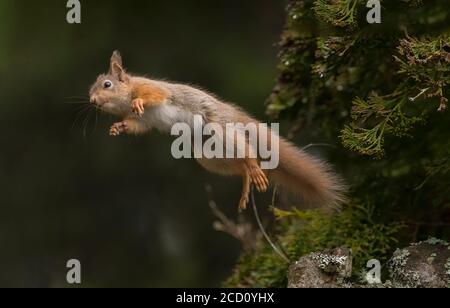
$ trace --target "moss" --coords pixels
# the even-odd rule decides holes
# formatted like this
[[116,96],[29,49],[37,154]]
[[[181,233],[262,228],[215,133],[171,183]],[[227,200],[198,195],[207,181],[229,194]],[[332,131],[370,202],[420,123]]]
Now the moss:
[[[294,261],[307,254],[337,247],[347,247],[352,250],[354,257],[354,265],[353,270],[355,278],[365,266],[367,261],[374,258],[385,261],[389,258],[389,254],[396,243],[395,234],[403,227],[399,224],[385,225],[374,222],[367,208],[357,205],[345,207],[340,213],[332,215],[318,211],[284,211],[273,209],[278,220],[276,234],[277,239],[288,255],[290,259]],[[231,287],[242,286],[255,287],[285,287],[287,282],[286,277],[288,266],[272,249],[268,244],[261,240],[255,253],[243,255],[237,265],[232,276],[224,286]],[[325,271],[329,264],[342,264],[345,260],[338,257],[332,259],[320,254],[315,254],[315,258],[320,258]]]
[[272,248],[260,242],[256,253],[252,254],[245,254],[241,256],[235,269],[231,277],[224,283],[224,287],[248,287],[261,288],[272,287],[277,288],[286,287],[287,283],[287,274],[289,265],[270,249]]

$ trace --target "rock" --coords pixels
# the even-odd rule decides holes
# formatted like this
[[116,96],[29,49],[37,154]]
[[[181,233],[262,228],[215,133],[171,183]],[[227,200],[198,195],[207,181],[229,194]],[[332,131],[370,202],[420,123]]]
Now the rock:
[[312,253],[301,258],[289,268],[288,285],[289,288],[450,288],[450,244],[442,240],[432,238],[426,241],[412,244],[408,247],[403,249],[397,249],[388,263],[390,278],[381,284],[353,284],[345,280],[352,276],[352,254],[350,249],[344,248],[338,248],[322,252]]
[[344,248],[337,248],[319,253],[312,253],[302,258],[290,267],[288,279],[288,288],[348,288],[352,285],[345,283],[345,278],[350,278],[352,271],[352,253],[350,249]]
[[423,242],[412,244],[408,247],[403,249],[397,249],[389,262],[389,268],[393,286],[407,288],[443,288],[450,287],[450,244],[444,241],[433,238]]

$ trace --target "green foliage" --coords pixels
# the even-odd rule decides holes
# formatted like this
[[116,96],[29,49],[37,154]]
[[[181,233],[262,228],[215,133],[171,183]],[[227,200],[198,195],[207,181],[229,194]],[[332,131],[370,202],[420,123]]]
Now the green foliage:
[[[290,0],[288,7],[288,19],[280,43],[279,79],[268,101],[267,113],[274,119],[291,119],[295,130],[314,136],[313,142],[327,143],[336,146],[329,154],[329,160],[345,177],[351,188],[349,202],[341,212],[331,216],[320,212],[274,211],[278,219],[273,233],[292,260],[313,251],[344,245],[353,249],[357,271],[361,270],[365,262],[374,257],[384,261],[391,256],[395,246],[402,246],[432,236],[450,238],[450,122],[446,111],[450,90],[450,13],[447,0],[398,0],[382,1],[382,23],[378,25],[367,24],[365,1],[353,0]],[[227,285],[268,286],[285,286],[287,265],[263,242],[254,254],[242,257]]]
[[314,9],[319,19],[325,22],[327,22],[335,26],[343,27],[348,26],[354,26],[356,22],[357,4],[360,4],[364,2],[363,0],[317,0],[314,4]]
[[345,127],[342,132],[341,138],[344,146],[351,150],[365,155],[374,156],[380,158],[384,155],[384,139],[386,134],[390,133],[398,137],[410,136],[408,133],[416,123],[423,122],[425,117],[415,116],[409,116],[404,112],[405,106],[410,101],[404,93],[399,92],[382,97],[375,93],[371,94],[366,102],[358,97],[353,102],[352,112],[351,114],[353,122]]
[[[333,215],[317,211],[301,211],[297,209],[290,211],[285,211],[278,209],[273,209],[275,215],[278,220],[278,240],[291,260],[296,260],[301,256],[313,252],[335,247],[343,246],[351,248],[355,258],[354,273],[356,277],[368,260],[375,258],[385,261],[387,253],[394,248],[397,241],[394,236],[402,228],[402,224],[381,224],[374,221],[374,207],[355,204],[346,208],[339,213]],[[274,287],[286,287],[286,281],[288,265],[265,242],[261,242],[256,253],[243,255],[233,275],[227,282],[227,286]]]
[[245,254],[241,256],[236,267],[231,277],[224,283],[224,287],[240,287],[245,288],[249,287],[256,288],[265,288],[270,287],[279,288],[287,286],[287,273],[289,264],[286,263],[279,255],[275,254],[272,248],[264,242],[259,242],[257,251],[253,254]]
[[[374,207],[354,204],[347,207],[339,213],[329,214],[318,211],[301,211],[297,209],[289,211],[274,210],[275,216],[279,219],[290,218],[291,222],[287,224],[291,230],[287,231],[292,234],[291,239],[295,242],[288,251],[291,256],[295,259],[302,255],[315,251],[341,246],[345,246],[351,248],[356,260],[355,265],[355,269],[361,269],[367,261],[373,258],[378,258],[383,259],[397,241],[394,236],[402,228],[402,224],[381,224],[374,221]],[[289,243],[285,243],[285,247],[289,247]]]
[[415,101],[419,96],[423,95],[427,98],[438,97],[440,103],[438,111],[445,111],[447,107],[448,98],[445,97],[444,90],[448,90],[450,83],[450,37],[441,37],[434,39],[427,38],[422,40],[411,38],[401,40],[398,50],[401,57],[395,57],[400,64],[400,68],[399,73],[406,75],[406,80],[410,82],[413,86],[410,87],[418,88],[419,86],[423,88],[419,94],[415,97],[411,98],[411,101]]
[[[441,112],[446,110],[448,100],[444,94],[450,83],[450,38],[425,39],[421,40],[410,38],[399,41],[398,54],[394,57],[399,64],[397,74],[401,75],[403,80],[394,93],[382,97],[374,93],[370,94],[367,101],[357,98],[353,100],[352,117],[352,122],[343,129],[341,137],[344,146],[353,151],[372,156],[380,157],[384,156],[384,139],[386,134],[391,134],[398,137],[410,136],[409,131],[418,123],[425,121],[427,115],[431,110],[427,104],[408,114],[405,110],[419,99],[430,100],[437,97],[438,101],[436,109]],[[408,95],[413,93],[419,89],[420,93],[413,97]]]

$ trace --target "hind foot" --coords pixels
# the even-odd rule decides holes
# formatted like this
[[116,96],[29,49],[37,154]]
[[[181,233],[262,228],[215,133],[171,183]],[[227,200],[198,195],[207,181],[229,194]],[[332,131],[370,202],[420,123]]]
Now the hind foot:
[[266,175],[260,167],[256,165],[252,164],[249,168],[249,171],[252,182],[254,183],[256,188],[258,192],[265,192],[268,190],[269,186],[269,181]]

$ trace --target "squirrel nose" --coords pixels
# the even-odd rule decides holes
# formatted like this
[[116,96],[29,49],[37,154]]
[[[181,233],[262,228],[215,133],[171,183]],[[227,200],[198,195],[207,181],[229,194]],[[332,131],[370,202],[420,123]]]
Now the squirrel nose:
[[94,96],[93,95],[90,99],[90,103],[95,104],[97,103],[97,98]]

